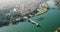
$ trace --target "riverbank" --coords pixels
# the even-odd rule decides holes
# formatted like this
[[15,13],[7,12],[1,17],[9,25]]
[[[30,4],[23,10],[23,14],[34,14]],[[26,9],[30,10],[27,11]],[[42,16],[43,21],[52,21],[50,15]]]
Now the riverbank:
[[39,9],[37,9],[38,13],[35,15],[39,15],[44,13],[47,12],[49,7],[48,8],[48,3],[46,2],[44,3],[43,3],[39,5]]

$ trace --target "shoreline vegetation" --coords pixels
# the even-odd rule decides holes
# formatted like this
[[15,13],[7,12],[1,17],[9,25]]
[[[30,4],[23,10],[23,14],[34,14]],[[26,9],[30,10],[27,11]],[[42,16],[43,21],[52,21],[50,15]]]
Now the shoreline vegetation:
[[54,0],[55,4],[55,6],[58,6],[56,7],[60,9],[60,0]]
[[[49,3],[45,2],[39,5],[39,9],[37,11],[39,12],[35,14],[35,16],[40,15],[46,12],[47,12],[49,7],[48,8],[48,4]],[[19,20],[23,20],[25,18],[23,17],[19,17],[21,18],[13,18],[10,20],[12,23],[13,24],[17,22],[24,22]],[[32,17],[34,16],[33,14]],[[27,15],[26,17],[28,17]]]

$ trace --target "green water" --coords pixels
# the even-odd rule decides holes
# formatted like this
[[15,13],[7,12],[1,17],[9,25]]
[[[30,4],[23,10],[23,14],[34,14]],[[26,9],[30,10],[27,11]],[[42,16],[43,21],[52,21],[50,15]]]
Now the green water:
[[[45,13],[41,15],[31,18],[33,20],[39,23],[40,25],[40,27],[36,27],[36,26],[28,22],[22,22],[21,24],[21,22],[15,25],[11,25],[11,23],[9,26],[5,26],[0,28],[0,32],[51,32],[55,30],[56,28],[60,26],[60,10],[56,8],[55,7],[53,3],[51,2],[53,5],[50,4],[50,2],[47,3],[50,5],[50,9]],[[40,20],[42,21],[38,20],[40,21],[36,20],[41,17],[44,17],[44,20]],[[54,8],[56,9],[51,9]]]

